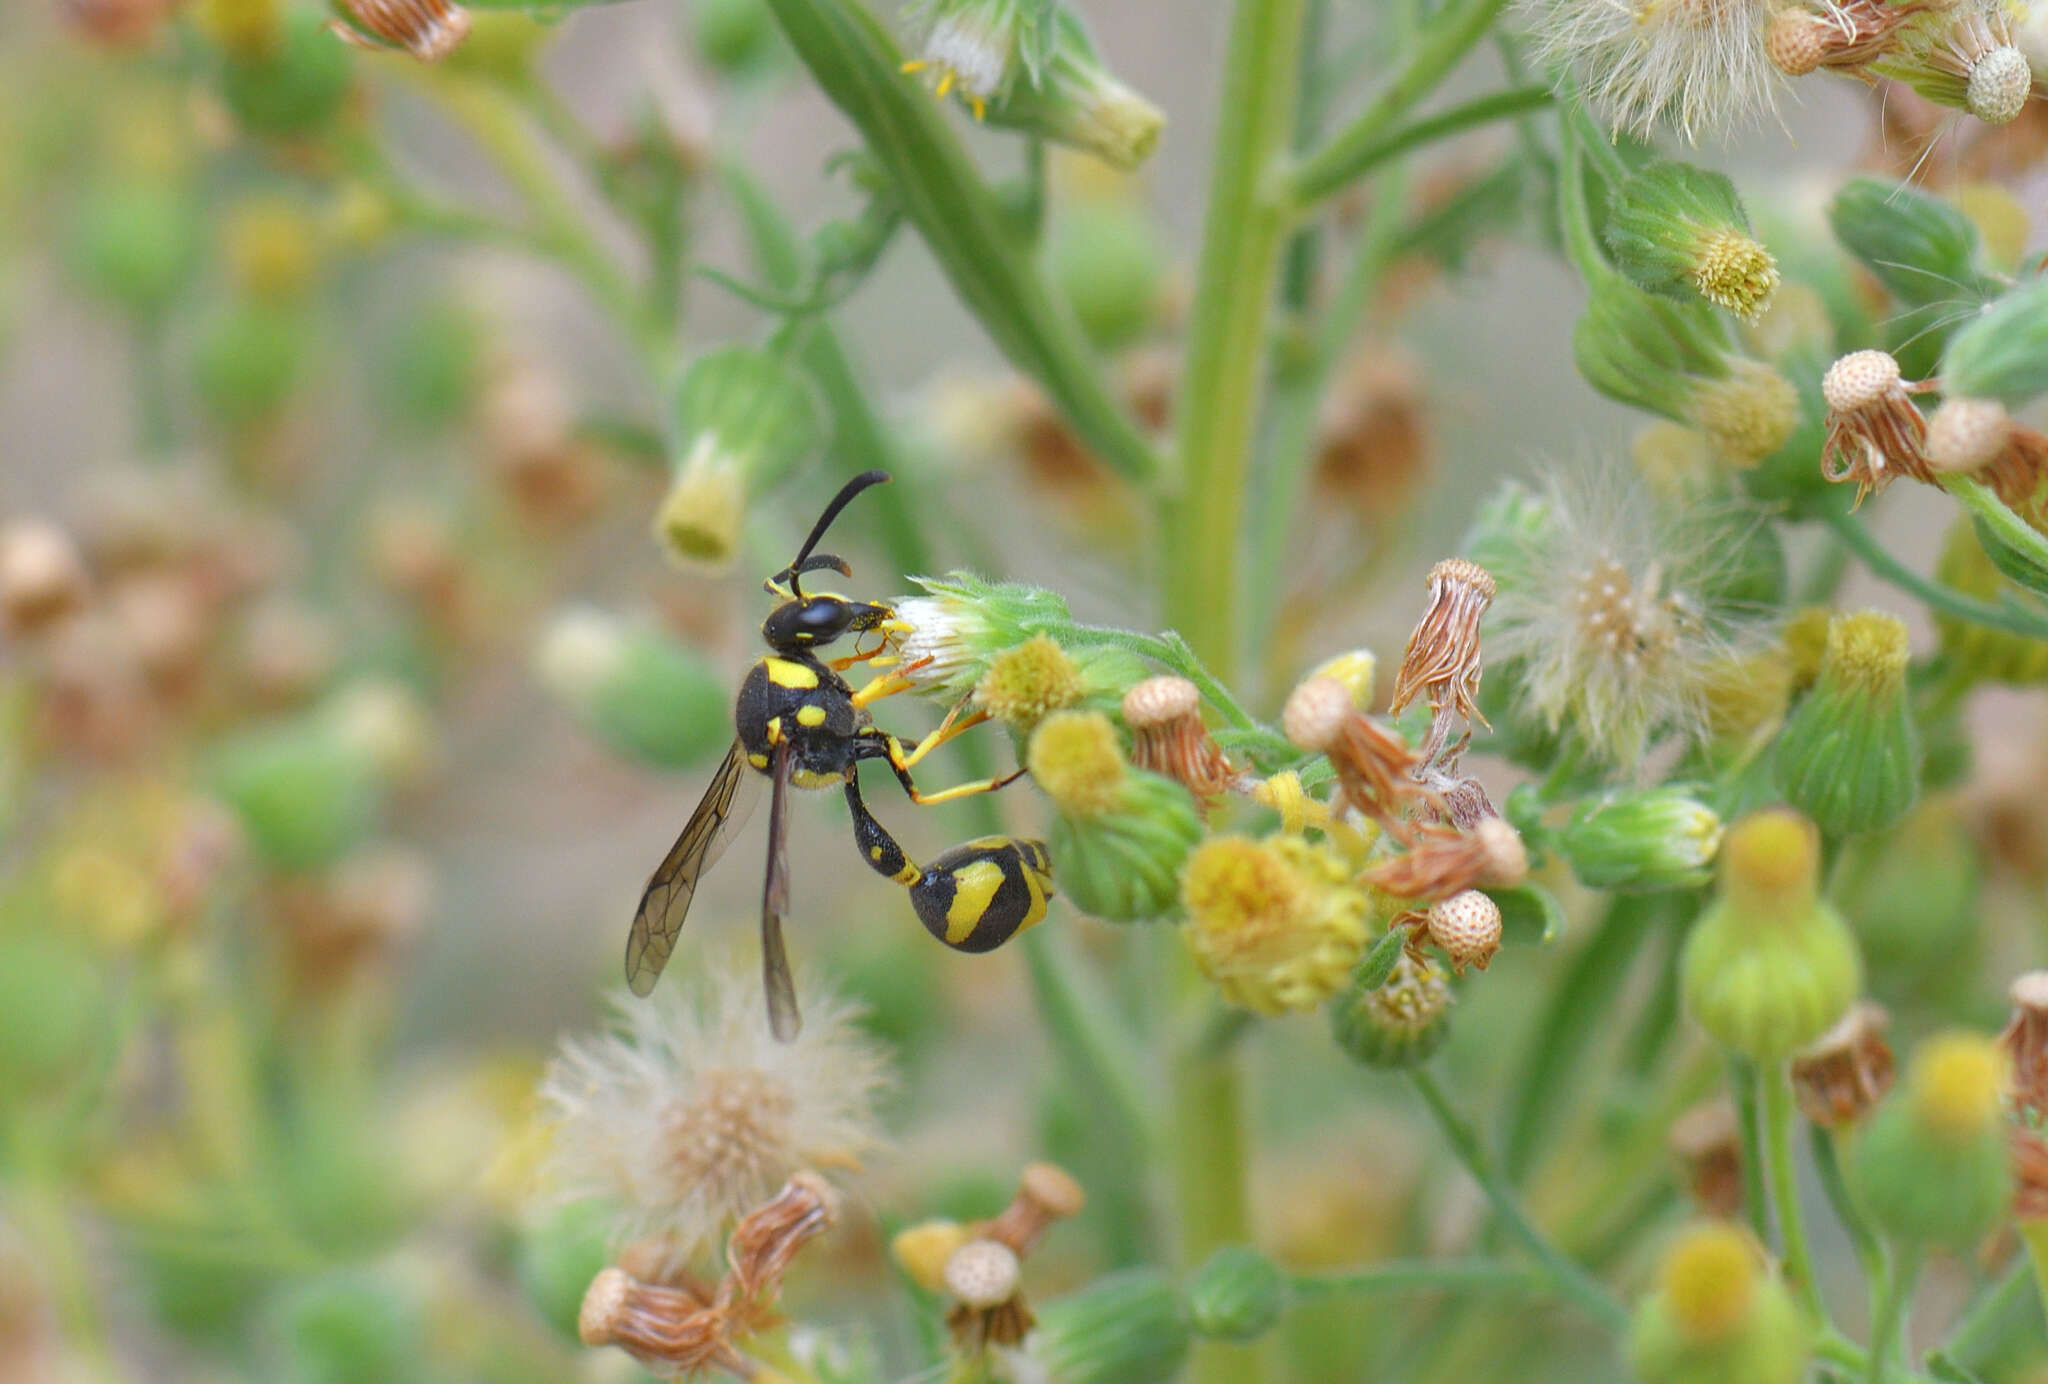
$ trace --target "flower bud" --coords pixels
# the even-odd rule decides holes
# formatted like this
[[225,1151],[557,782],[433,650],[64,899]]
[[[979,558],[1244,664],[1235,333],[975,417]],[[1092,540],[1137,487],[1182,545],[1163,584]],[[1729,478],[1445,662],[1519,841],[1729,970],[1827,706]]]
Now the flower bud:
[[673,479],[655,517],[655,535],[675,562],[720,573],[731,566],[751,497],[772,487],[818,446],[823,428],[808,380],[782,358],[750,346],[730,345],[703,354],[688,367],[676,391],[671,414]]
[[1938,1248],[1966,1250],[2005,1219],[2013,1190],[2002,1104],[2006,1065],[1995,1043],[1975,1035],[1951,1032],[1925,1041],[1914,1053],[1904,1084],[1882,1104],[1854,1145],[1848,1172],[1859,1203],[1879,1228],[1897,1239]]
[[280,1302],[278,1334],[291,1378],[305,1380],[400,1380],[417,1375],[421,1360],[427,1356],[428,1324],[420,1293],[388,1274],[365,1269],[333,1269],[301,1285]]
[[[1697,381],[1719,379],[1726,374],[1727,337],[1723,327],[1704,303],[1676,301],[1646,292],[1618,276],[1602,276],[1591,284],[1585,309],[1573,331],[1573,353],[1580,372],[1597,391],[1613,399],[1682,422],[1692,422],[1692,400]],[[1516,585],[1511,574],[1494,569],[1501,582]],[[1483,556],[1473,559],[1492,567]]]
[[742,77],[761,70],[777,52],[777,32],[774,18],[764,0],[700,0],[692,7],[691,28],[697,51],[713,70],[728,77]]
[[1721,818],[1682,785],[1668,785],[1643,791],[1616,791],[1580,803],[1555,842],[1582,885],[1595,890],[1651,891],[1692,887],[1711,879],[1711,867],[1722,836]]
[[1875,611],[1836,616],[1829,623],[1827,644],[1816,685],[1790,716],[1775,751],[1775,778],[1789,800],[1833,837],[1880,830],[1902,818],[1918,794],[1919,753],[1906,699],[1907,633],[1902,621]]
[[1166,121],[1157,107],[1115,77],[1101,62],[1080,19],[1065,7],[1057,7],[1049,23],[1049,50],[1037,71],[995,93],[986,106],[985,119],[991,125],[1033,134],[1092,154],[1118,169],[1135,169],[1152,154]]
[[[1931,612],[1939,637],[1940,650],[1956,674],[1974,681],[1999,682],[2027,686],[2048,682],[2048,641],[1993,628],[1936,609]],[[1951,527],[1935,569],[1935,579],[1943,586],[1984,603],[1997,604],[2019,588],[1996,567],[1979,542],[1968,518],[1958,519]]]
[[555,1207],[522,1230],[515,1259],[515,1276],[522,1292],[548,1325],[568,1341],[576,1341],[578,1314],[588,1285],[610,1260],[606,1247],[612,1215],[600,1201],[587,1199]]
[[1718,1043],[1760,1062],[1776,1062],[1822,1034],[1841,1017],[1861,989],[1861,967],[1854,939],[1843,919],[1818,895],[1819,841],[1812,823],[1788,809],[1771,809],[1743,818],[1730,828],[1721,847],[1720,882],[1716,896],[1694,925],[1681,953],[1681,987],[1687,1011]]
[[1189,1316],[1195,1331],[1206,1338],[1238,1342],[1255,1340],[1276,1325],[1288,1305],[1289,1285],[1286,1275],[1267,1257],[1251,1246],[1225,1246],[1215,1251],[1193,1274],[1186,1286]]
[[1381,985],[1370,990],[1353,981],[1330,1005],[1332,1033],[1340,1049],[1367,1067],[1395,1069],[1419,1065],[1440,1049],[1449,1036],[1449,1011],[1454,998],[1440,967],[1426,956],[1420,959],[1405,952],[1397,959],[1393,970]]
[[1642,1384],[1707,1384],[1711,1381],[1741,1380],[1748,1384],[1793,1384],[1804,1376],[1813,1331],[1786,1288],[1763,1268],[1760,1251],[1744,1232],[1728,1222],[1702,1222],[1681,1232],[1660,1262],[1656,1289],[1638,1306],[1627,1343],[1629,1361]]
[[473,406],[482,383],[481,330],[473,314],[447,300],[431,300],[413,307],[395,326],[370,359],[376,398],[399,423],[423,433],[433,433],[451,425]]
[[231,113],[246,130],[258,136],[288,138],[318,133],[338,114],[353,82],[352,55],[328,30],[326,17],[317,6],[285,5],[272,41],[258,47],[227,53],[220,75],[220,92]]
[[1106,1275],[1079,1291],[1043,1305],[1036,1328],[1026,1340],[1022,1354],[1048,1384],[1163,1384],[1177,1377],[1189,1349],[1191,1334],[1186,1307],[1168,1280],[1154,1269],[1133,1268]]
[[1950,336],[1940,359],[1943,392],[1957,399],[1987,399],[2016,409],[2048,391],[2048,276],[2035,276],[2009,290],[1979,313],[1973,314]]
[[52,628],[83,607],[89,590],[89,578],[83,560],[71,536],[58,525],[39,518],[17,518],[0,530],[0,630],[17,639]]
[[1286,835],[1257,841],[1239,835],[1208,839],[1187,858],[1180,890],[1189,919],[1181,931],[1199,966],[1228,1000],[1267,1015],[1306,1010],[1324,1002],[1343,987],[1366,945],[1368,896],[1350,882],[1351,870],[1334,849]]
[[165,178],[136,176],[108,179],[86,189],[74,215],[67,257],[71,270],[84,287],[135,318],[151,318],[162,314],[189,280],[200,258],[203,232],[195,204],[186,189]]
[[1049,714],[1074,707],[1119,705],[1126,690],[1144,678],[1145,666],[1135,655],[1110,645],[1068,650],[1042,633],[998,653],[975,685],[973,704],[1026,735]]
[[1978,842],[1954,797],[1932,796],[1915,807],[1895,828],[1846,842],[1830,880],[1830,895],[1853,923],[1876,989],[1879,993],[1930,997],[1959,977],[1974,974],[1980,946],[1978,904],[1984,869]]
[[271,418],[285,405],[298,385],[307,354],[309,323],[303,312],[288,306],[247,298],[231,302],[202,327],[193,358],[194,388],[199,401],[213,420],[231,429],[246,428]]
[[1731,180],[1721,174],[1674,161],[1658,161],[1641,168],[1613,187],[1603,236],[1618,268],[1642,289],[1685,300],[1696,295],[1745,319],[1754,320],[1768,304],[1780,278],[1772,255],[1751,236],[1749,222]]
[[226,257],[236,287],[244,297],[267,301],[291,300],[304,294],[318,268],[319,229],[310,210],[292,197],[273,195],[247,197],[229,209],[225,229]]
[[1037,634],[1069,624],[1071,615],[1063,598],[1051,591],[1018,583],[993,583],[967,573],[955,572],[942,578],[920,577],[912,579],[928,594],[900,599],[894,604],[897,622],[905,628],[888,631],[896,657],[919,691],[950,703],[970,694],[1000,654]]
[[1354,708],[1361,711],[1367,710],[1372,703],[1376,673],[1376,658],[1370,650],[1361,648],[1332,657],[1312,670],[1308,678],[1330,678],[1343,685],[1350,694]]
[[1952,300],[1959,294],[1977,298],[1989,286],[1977,267],[1978,235],[1972,223],[1956,207],[1912,185],[1861,176],[1845,183],[1829,205],[1828,220],[1840,243],[1897,298],[1909,306]]
[[1068,900],[1086,914],[1107,920],[1129,921],[1160,916],[1178,903],[1180,868],[1203,833],[1199,813],[1187,790],[1172,779],[1127,765],[1113,724],[1103,712],[1060,712],[1046,718],[1032,737],[1025,756],[1034,781],[1058,809],[1047,844]]
[[287,872],[306,872],[334,862],[366,837],[378,812],[380,797],[375,766],[326,719],[315,712],[284,723],[241,731],[218,748],[211,777],[215,792],[235,811],[256,855],[272,867]]
[[925,1291],[936,1294],[946,1291],[946,1267],[955,1252],[975,1237],[968,1227],[952,1220],[928,1220],[908,1227],[896,1234],[890,1244],[890,1254],[908,1277]]
[[558,614],[543,633],[534,656],[538,676],[584,726],[616,752],[643,763],[674,769],[698,764],[730,742],[729,692],[700,652],[648,624],[626,620],[591,607],[573,607]]
[[1159,306],[1167,258],[1154,225],[1137,203],[1119,198],[1101,198],[1064,208],[1050,227],[1046,250],[1050,277],[1068,301],[1088,338],[1101,350],[1109,353],[1131,344],[1152,326]]

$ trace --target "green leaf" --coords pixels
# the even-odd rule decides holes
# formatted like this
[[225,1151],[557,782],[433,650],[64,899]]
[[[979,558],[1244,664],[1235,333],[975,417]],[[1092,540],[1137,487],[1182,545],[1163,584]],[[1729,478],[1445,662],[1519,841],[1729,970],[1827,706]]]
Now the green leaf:
[[1384,984],[1394,969],[1411,935],[1406,928],[1394,928],[1382,937],[1359,964],[1354,974],[1354,987],[1362,991],[1374,990]]
[[1566,916],[1561,904],[1550,891],[1535,883],[1510,889],[1496,888],[1485,891],[1501,910],[1504,945],[1547,945],[1561,935],[1566,925]]

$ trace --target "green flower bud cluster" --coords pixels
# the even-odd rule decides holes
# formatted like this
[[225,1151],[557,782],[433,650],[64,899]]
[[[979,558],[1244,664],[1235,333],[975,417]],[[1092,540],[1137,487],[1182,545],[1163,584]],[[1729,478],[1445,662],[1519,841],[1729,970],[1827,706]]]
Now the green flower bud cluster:
[[1862,968],[1854,937],[1842,917],[1819,896],[1819,842],[1813,824],[1792,811],[1772,808],[1744,818],[1729,829],[1722,846],[1720,889],[1688,935],[1681,956],[1681,990],[1687,1011],[1711,1036],[1729,1050],[1761,1062],[1776,1062],[1821,1035],[1843,1015],[1861,990]]
[[1919,754],[1906,694],[1907,631],[1897,618],[1873,611],[1832,617],[1817,683],[1790,715],[1775,750],[1776,781],[1789,800],[1833,837],[1880,830],[1902,818],[1918,795]]
[[1439,1051],[1450,1036],[1449,1011],[1454,998],[1442,969],[1432,958],[1417,959],[1403,952],[1382,984],[1367,989],[1357,978],[1330,1003],[1332,1034],[1340,1049],[1364,1066],[1383,1069],[1416,1067]]
[[1612,189],[1603,235],[1616,266],[1641,289],[1684,300],[1700,297],[1745,319],[1756,319],[1768,305],[1780,279],[1773,257],[1754,237],[1733,183],[1727,176],[1682,163],[1659,160],[1636,171]]
[[1687,888],[1708,882],[1723,832],[1720,817],[1686,786],[1673,784],[1643,791],[1616,791],[1580,803],[1556,837],[1555,846],[1584,886],[1601,890],[1646,891]]
[[775,485],[820,444],[824,425],[807,379],[785,359],[758,348],[734,344],[707,353],[690,364],[677,387],[671,411],[672,484],[655,518],[655,534],[670,556],[679,563],[722,572],[735,558],[751,495]]
[[1048,716],[1031,737],[1025,759],[1037,783],[1057,809],[1047,843],[1065,897],[1084,913],[1107,920],[1128,921],[1160,917],[1178,906],[1181,868],[1204,832],[1199,812],[1189,792],[1173,779],[1129,766],[1115,724],[1101,711],[1070,711]]
[[559,613],[544,633],[534,655],[540,677],[588,730],[618,753],[658,768],[684,768],[700,763],[730,742],[730,689],[698,649],[672,637],[650,623],[622,618],[586,606]]
[[1024,1354],[1050,1384],[1163,1384],[1178,1377],[1194,1336],[1187,1305],[1170,1280],[1154,1269],[1133,1268],[1106,1275],[1077,1292],[1047,1302],[1037,1309],[1038,1322],[1025,1343]]
[[134,174],[109,178],[86,189],[74,213],[68,255],[69,266],[81,285],[131,316],[142,320],[160,316],[190,279],[198,264],[203,234],[198,208],[190,193],[171,178]]
[[1905,1078],[1873,1115],[1854,1146],[1848,1172],[1859,1202],[1879,1228],[1899,1240],[1926,1247],[1966,1250],[2008,1217],[2013,1185],[2002,1104],[2006,1065],[1995,1043],[1973,1035],[1952,1033],[1931,1038],[1916,1050]]

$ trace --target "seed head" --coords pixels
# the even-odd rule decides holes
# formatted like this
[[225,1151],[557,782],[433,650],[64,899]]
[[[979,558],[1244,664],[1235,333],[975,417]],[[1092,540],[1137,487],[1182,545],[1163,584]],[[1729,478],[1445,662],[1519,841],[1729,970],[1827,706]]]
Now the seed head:
[[1216,795],[1236,783],[1240,775],[1210,735],[1202,719],[1199,692],[1193,682],[1175,675],[1150,677],[1129,688],[1122,701],[1123,716],[1134,737],[1132,760],[1138,767],[1174,777],[1200,799]]
[[1892,1085],[1895,1067],[1893,1055],[1884,1035],[1890,1018],[1882,1006],[1867,1001],[1856,1003],[1834,1027],[1792,1058],[1790,1073],[1795,1097],[1803,1114],[1814,1124],[1833,1129],[1854,1124],[1883,1098]]
[[1925,454],[1926,422],[1910,396],[1927,385],[1903,380],[1896,359],[1881,350],[1860,350],[1837,359],[1823,375],[1822,392],[1828,411],[1821,462],[1823,475],[1829,482],[1855,481],[1858,503],[1902,474],[1925,483],[1933,483]]
[[1976,118],[1990,125],[2005,125],[2018,117],[2032,93],[2034,77],[2026,57],[2012,45],[1998,45],[1970,66],[1965,93],[1965,107]]
[[[471,22],[466,10],[445,0],[341,0],[342,5],[361,28],[392,46],[401,47],[423,62],[437,61],[451,53],[470,32]],[[346,37],[355,37],[357,31],[344,25],[335,26]]]
[[1477,890],[1466,890],[1431,905],[1427,914],[1427,931],[1430,941],[1442,950],[1451,963],[1454,973],[1462,975],[1468,965],[1484,971],[1499,949],[1502,933],[1502,917],[1498,905],[1486,894]]
[[1973,473],[1980,470],[1999,457],[2013,436],[2014,423],[2004,406],[1996,400],[1953,397],[1944,400],[1928,420],[1924,450],[1930,467],[1939,474]]
[[1524,0],[1529,24],[1541,56],[1549,66],[1569,66],[1585,98],[1614,127],[1647,137],[1658,124],[1670,121],[1687,140],[1771,115],[1775,107],[1777,76],[1766,50],[1764,20],[1769,7],[1754,0],[1656,0],[1652,3],[1617,3],[1613,0]]
[[1487,724],[1476,703],[1481,675],[1480,622],[1497,591],[1495,580],[1483,567],[1466,559],[1454,558],[1438,562],[1428,575],[1429,604],[1408,643],[1388,710],[1396,715],[1419,695],[1427,694],[1429,705],[1439,714],[1423,756],[1431,760],[1444,739],[1443,714],[1447,711],[1469,723]]
[[1503,819],[1495,816],[1482,819],[1470,830],[1435,824],[1415,833],[1409,850],[1371,867],[1362,877],[1397,898],[1443,900],[1477,886],[1513,888],[1525,881],[1528,866],[1526,849],[1517,830]]
[[1021,1282],[1021,1266],[1017,1253],[997,1240],[983,1238],[968,1241],[955,1250],[946,1262],[943,1278],[946,1291],[963,1305],[983,1310],[999,1306],[1017,1292]]
[[1672,1123],[1666,1142],[1686,1170],[1688,1188],[1703,1212],[1718,1218],[1732,1219],[1742,1211],[1744,1193],[1740,1126],[1733,1103],[1723,1097],[1690,1107]]
[[1999,1039],[2010,1062],[2013,1102],[2022,1109],[2048,1114],[2048,971],[2029,971],[2016,978],[2008,989],[2013,1013]]

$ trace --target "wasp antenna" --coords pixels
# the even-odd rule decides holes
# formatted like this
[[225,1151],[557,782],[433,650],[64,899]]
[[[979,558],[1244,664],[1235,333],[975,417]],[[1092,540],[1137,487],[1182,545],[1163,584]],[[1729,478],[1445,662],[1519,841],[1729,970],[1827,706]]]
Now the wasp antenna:
[[885,470],[873,469],[862,473],[848,480],[829,503],[817,521],[791,565],[791,571],[800,573],[805,568],[805,562],[839,514],[859,493],[872,486],[890,481],[891,477]]

